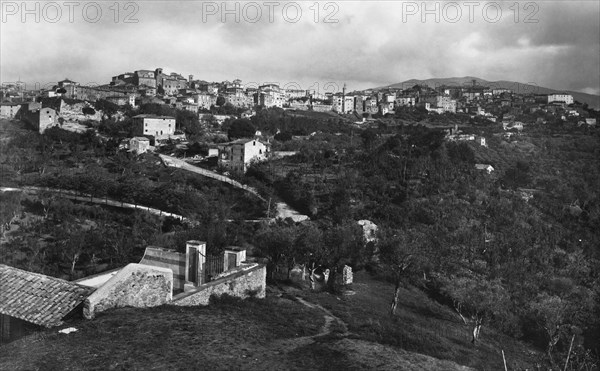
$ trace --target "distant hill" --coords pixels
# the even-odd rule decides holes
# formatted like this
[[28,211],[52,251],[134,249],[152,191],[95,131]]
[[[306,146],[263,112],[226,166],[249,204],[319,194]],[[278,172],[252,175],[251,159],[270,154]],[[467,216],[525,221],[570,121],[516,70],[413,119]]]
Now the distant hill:
[[[503,88],[510,89],[517,93],[549,94],[563,91],[539,86],[534,83],[523,83],[503,80],[497,81],[489,81],[470,76],[463,77],[439,78],[434,78],[422,80],[414,79],[408,80],[403,82],[381,87],[380,88],[392,87],[393,88],[406,88],[416,85],[414,84],[426,85],[433,87],[444,85],[460,85],[464,86],[473,84],[473,80],[479,85],[488,86],[494,88]],[[600,96],[578,92],[564,90],[573,96],[574,100],[588,104],[591,108],[600,109]]]

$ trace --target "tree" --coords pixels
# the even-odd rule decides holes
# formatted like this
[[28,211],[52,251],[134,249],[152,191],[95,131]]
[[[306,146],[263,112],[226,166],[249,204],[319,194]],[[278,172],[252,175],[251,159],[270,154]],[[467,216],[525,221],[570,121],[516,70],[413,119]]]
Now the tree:
[[288,141],[292,139],[292,134],[289,132],[282,132],[275,134],[274,139],[278,140],[279,141],[284,142]]
[[377,134],[375,130],[370,128],[365,130],[361,133],[361,137],[366,150],[371,150],[372,147],[374,143],[377,138]]
[[288,266],[293,265],[294,257],[294,243],[297,237],[297,229],[293,226],[287,225],[283,222],[280,222],[273,226],[266,226],[258,232],[255,238],[255,245],[259,254],[268,259],[267,269],[268,275],[271,279],[275,279],[275,273],[279,264],[283,262]]
[[452,299],[455,309],[466,323],[465,316],[471,316],[473,329],[471,342],[474,343],[479,339],[481,329],[485,319],[501,314],[507,304],[509,297],[508,293],[499,280],[490,280],[484,277],[472,274],[456,277],[451,277],[445,281],[442,292]]
[[231,124],[228,131],[228,136],[230,140],[241,138],[250,138],[255,136],[256,130],[249,119],[235,119]]
[[304,224],[299,227],[297,236],[294,242],[294,253],[295,263],[300,263],[306,266],[317,256],[323,256],[323,233],[314,223],[307,223],[309,224]]
[[365,243],[362,228],[357,223],[352,220],[346,220],[333,225],[326,223],[320,227],[324,229],[323,236],[323,242],[324,244],[323,253],[317,261],[330,268],[330,274],[328,284],[332,290],[335,285],[335,281],[338,270],[342,269],[344,265],[358,266],[369,260],[371,256],[366,256],[365,251],[366,244]]
[[394,291],[392,300],[390,306],[390,315],[394,317],[400,298],[400,291],[404,282],[410,275],[420,271],[421,263],[423,256],[418,247],[420,238],[419,234],[410,230],[404,231],[380,229],[379,233],[377,246],[379,253],[379,261],[381,261],[385,271],[391,278],[394,284]]
[[470,163],[475,163],[475,155],[473,151],[468,144],[463,142],[461,143],[456,143],[452,142],[447,144],[447,149],[450,159]]
[[225,98],[223,96],[219,95],[217,98],[216,103],[217,106],[223,106],[226,102]]
[[547,346],[547,354],[550,361],[554,366],[555,363],[552,354],[554,348],[560,339],[561,331],[564,324],[567,305],[565,301],[558,296],[550,295],[544,292],[537,297],[534,302],[530,304],[530,310],[534,313],[536,320],[541,328],[543,328],[548,341]]
[[185,110],[176,110],[176,124],[179,129],[184,131],[186,135],[194,136],[198,135],[202,133],[202,128],[200,124],[198,114]]
[[10,224],[15,217],[18,216],[21,210],[21,192],[2,192],[0,195],[0,203],[3,207],[0,207],[0,228],[2,233],[6,230],[10,228]]

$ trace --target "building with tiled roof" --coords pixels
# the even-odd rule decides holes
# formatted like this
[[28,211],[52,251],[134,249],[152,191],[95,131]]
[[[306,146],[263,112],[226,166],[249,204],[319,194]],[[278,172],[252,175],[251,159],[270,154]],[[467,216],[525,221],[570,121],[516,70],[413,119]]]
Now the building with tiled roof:
[[174,117],[166,116],[160,116],[149,114],[141,114],[133,117],[133,121],[135,128],[135,134],[138,136],[143,136],[147,135],[154,136],[156,140],[168,139],[175,134],[176,124],[176,120]]
[[267,159],[270,149],[270,143],[265,143],[257,139],[243,138],[226,143],[223,143],[218,145],[220,155],[219,160],[220,165],[227,168],[231,171],[236,172],[245,173],[249,165],[253,162],[259,162]]
[[10,333],[16,330],[11,328],[15,321],[10,319],[21,320],[38,326],[49,327],[57,326],[63,324],[63,319],[82,303],[95,289],[83,286],[75,283],[41,274],[30,272],[0,264],[0,316],[2,320],[2,339],[10,337]]

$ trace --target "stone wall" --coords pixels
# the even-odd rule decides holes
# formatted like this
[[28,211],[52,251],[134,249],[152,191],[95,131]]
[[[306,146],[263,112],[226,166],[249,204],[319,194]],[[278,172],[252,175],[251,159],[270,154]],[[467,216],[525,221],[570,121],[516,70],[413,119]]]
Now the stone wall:
[[184,290],[184,287],[186,279],[186,255],[173,250],[165,249],[158,247],[147,247],[140,264],[143,264],[155,267],[167,268],[172,272],[173,282],[173,289],[178,290]]
[[173,299],[172,304],[182,306],[208,305],[211,295],[219,296],[226,294],[237,297],[246,298],[253,295],[258,298],[264,298],[266,294],[266,266],[258,264],[256,266],[246,269],[208,283],[197,288],[177,295]]
[[129,264],[121,270],[85,300],[83,314],[88,319],[92,319],[98,313],[113,308],[130,306],[135,307],[151,307],[165,304],[171,301],[172,297],[173,281],[173,272],[165,268],[153,267],[140,264]]

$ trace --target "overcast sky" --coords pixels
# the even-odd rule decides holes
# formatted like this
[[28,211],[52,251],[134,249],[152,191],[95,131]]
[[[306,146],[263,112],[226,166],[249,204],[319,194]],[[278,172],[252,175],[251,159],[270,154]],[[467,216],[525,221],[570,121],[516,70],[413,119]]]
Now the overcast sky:
[[344,83],[352,90],[398,83],[409,79],[473,76],[492,81],[509,80],[552,88],[600,94],[600,1],[568,1],[504,2],[428,2],[424,9],[422,1],[339,1],[335,2],[285,1],[228,2],[225,10],[221,1],[119,1],[118,13],[113,1],[85,2],[26,2],[26,11],[19,1],[0,0],[2,6],[0,78],[3,83],[21,80],[29,84],[52,84],[66,77],[81,83],[108,83],[112,76],[125,72],[162,67],[166,73],[175,72],[210,81],[241,79],[245,83],[277,82],[283,85],[295,83],[302,89],[311,87],[329,91]]

